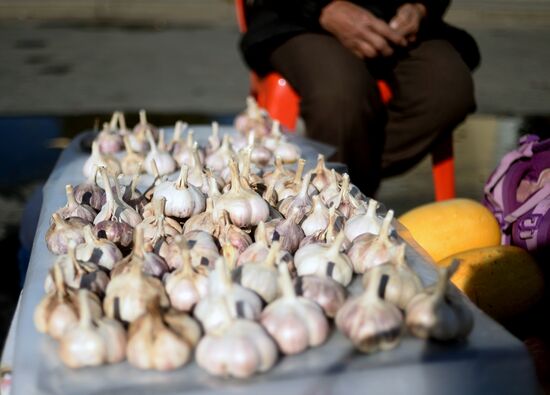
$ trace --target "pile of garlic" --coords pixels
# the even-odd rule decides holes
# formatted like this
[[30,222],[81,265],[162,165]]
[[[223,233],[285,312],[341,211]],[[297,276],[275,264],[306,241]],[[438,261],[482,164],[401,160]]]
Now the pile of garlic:
[[[123,113],[116,112],[97,137],[83,171],[87,180],[76,186],[66,185],[67,204],[53,214],[46,240],[49,251],[58,256],[45,283],[46,296],[35,309],[36,328],[60,341],[60,358],[71,369],[126,361],[140,369],[170,370],[179,368],[193,359],[210,374],[242,378],[272,369],[281,354],[295,354],[322,345],[330,335],[331,322],[363,353],[394,348],[406,332],[419,337],[446,340],[465,338],[472,329],[472,313],[448,283],[455,266],[442,272],[435,287],[425,289],[405,259],[405,247],[392,228],[393,210],[382,217],[377,213],[378,203],[359,194],[348,176],[328,169],[321,154],[314,169],[304,174],[305,161],[300,158],[300,149],[286,139],[277,122],[272,120],[249,98],[247,110],[236,119],[237,136],[221,135],[215,122],[207,146],[200,147],[185,123],[177,122],[172,140],[166,142],[164,131],[150,124],[143,110],[138,125],[128,130]],[[349,297],[348,284],[363,275],[364,294]],[[141,191],[136,185],[144,172],[155,176],[151,185]]]

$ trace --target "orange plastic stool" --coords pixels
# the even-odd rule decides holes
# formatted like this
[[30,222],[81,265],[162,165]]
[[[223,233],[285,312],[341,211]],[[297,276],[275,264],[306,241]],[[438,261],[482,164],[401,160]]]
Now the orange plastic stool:
[[[300,97],[292,87],[280,74],[273,72],[261,78],[251,72],[251,92],[258,102],[259,106],[265,109],[272,118],[279,120],[281,124],[291,131],[295,130],[299,112]],[[452,134],[436,144],[432,151],[432,169],[435,197],[436,201],[451,199],[455,197],[455,179]],[[244,0],[235,0],[237,18],[240,31],[245,32],[247,28],[244,10]],[[388,104],[393,95],[390,86],[384,81],[380,79],[377,83],[383,103]]]

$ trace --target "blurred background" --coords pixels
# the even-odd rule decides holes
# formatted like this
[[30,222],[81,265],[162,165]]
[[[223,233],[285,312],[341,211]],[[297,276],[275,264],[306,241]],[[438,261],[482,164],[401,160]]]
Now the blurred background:
[[[0,243],[6,273],[0,277],[0,339],[2,343],[19,293],[19,278],[17,263],[28,259],[19,247],[19,226],[25,203],[47,178],[61,150],[72,136],[107,119],[114,109],[126,111],[131,125],[137,120],[137,109],[146,108],[153,124],[172,124],[177,118],[192,123],[207,123],[213,120],[230,124],[235,114],[243,109],[249,85],[248,75],[237,49],[239,35],[236,24],[233,1],[224,0],[0,0],[0,135],[4,140],[0,147]],[[484,182],[503,154],[514,147],[520,133],[535,132],[548,137],[550,108],[550,0],[454,0],[446,17],[447,21],[467,30],[475,37],[481,50],[483,64],[474,74],[478,109],[455,133],[455,154],[458,196],[480,200]],[[378,198],[399,213],[433,199],[430,159],[427,159],[407,174],[384,181]],[[509,329],[525,341],[536,358],[541,378],[550,377],[548,366],[548,342],[539,342],[535,334],[544,332],[536,320],[526,325],[509,324]]]

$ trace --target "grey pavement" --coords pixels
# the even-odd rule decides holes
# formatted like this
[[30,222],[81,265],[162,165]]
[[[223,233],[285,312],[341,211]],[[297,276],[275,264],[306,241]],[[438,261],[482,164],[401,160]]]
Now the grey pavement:
[[[116,108],[134,110],[144,107],[152,111],[167,113],[190,112],[206,113],[234,113],[242,108],[248,85],[247,72],[237,51],[238,34],[235,24],[232,2],[219,0],[159,0],[154,2],[137,0],[0,0],[0,90],[9,94],[0,96],[0,114],[68,114],[109,112]],[[478,41],[483,57],[482,66],[474,75],[480,113],[520,115],[549,112],[550,94],[550,74],[546,72],[550,59],[550,1],[516,0],[455,0],[446,18],[470,31]]]

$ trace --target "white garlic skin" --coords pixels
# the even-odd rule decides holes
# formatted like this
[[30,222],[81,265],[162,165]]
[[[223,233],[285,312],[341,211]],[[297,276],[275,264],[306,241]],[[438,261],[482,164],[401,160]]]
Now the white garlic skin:
[[277,271],[275,267],[265,265],[261,263],[247,263],[236,268],[232,274],[233,281],[240,285],[257,293],[266,303],[270,303],[277,298],[279,291],[277,283]]
[[327,276],[332,278],[339,283],[346,286],[351,282],[353,272],[351,262],[347,256],[339,251],[341,245],[345,236],[341,232],[337,239],[330,245],[316,243],[307,245],[299,249],[294,256],[294,262],[299,276],[314,274],[322,276]]
[[318,304],[323,310],[326,316],[330,318],[334,318],[339,310],[345,302],[347,297],[346,289],[339,283],[334,280],[330,277],[314,275],[307,275],[305,276],[300,276],[295,278],[294,283],[296,294],[304,297]]
[[76,257],[79,261],[90,262],[103,267],[110,271],[114,264],[123,258],[122,254],[118,247],[111,241],[104,239],[97,239],[91,227],[86,227],[84,230],[84,234],[85,242],[76,247]]
[[56,255],[66,254],[68,251],[68,247],[69,243],[81,244],[85,241],[82,229],[90,223],[80,218],[74,217],[64,220],[55,213],[53,216],[54,221],[46,233],[46,243],[49,250]]
[[366,213],[359,213],[353,216],[346,222],[344,229],[347,238],[351,243],[357,237],[365,233],[377,235],[381,232],[382,220],[376,216],[376,210],[378,203],[374,199],[370,199]]
[[115,176],[121,173],[121,169],[120,164],[117,159],[107,154],[102,154],[100,151],[98,142],[94,141],[92,144],[92,152],[90,156],[86,161],[83,167],[83,172],[84,176],[88,179],[93,179],[96,172],[96,168],[105,167],[111,175]]
[[277,359],[278,353],[276,344],[259,324],[247,320],[239,319],[233,321],[226,327],[215,333],[208,333],[200,340],[196,352],[197,364],[211,374],[224,377],[230,376],[238,378],[246,378],[251,376],[255,373],[267,371],[274,365]]
[[473,315],[470,309],[464,301],[464,297],[449,284],[449,279],[456,270],[458,266],[458,261],[454,261],[451,267],[440,269],[440,277],[435,285],[416,295],[408,304],[406,310],[406,321],[407,327],[412,334],[421,338],[429,338],[441,341],[459,340],[467,337],[473,328]]
[[302,221],[301,226],[305,236],[310,236],[320,231],[325,230],[329,223],[329,210],[320,199],[316,195],[312,199],[312,210],[308,214],[306,218]]
[[195,214],[198,214],[204,211],[206,207],[206,198],[199,189],[187,183],[187,175],[188,169],[183,166],[179,177],[176,182],[166,181],[156,186],[152,199],[166,198],[165,215],[180,218],[187,218]]

